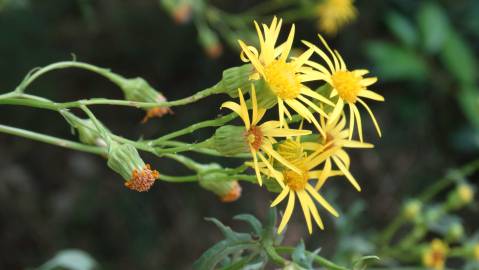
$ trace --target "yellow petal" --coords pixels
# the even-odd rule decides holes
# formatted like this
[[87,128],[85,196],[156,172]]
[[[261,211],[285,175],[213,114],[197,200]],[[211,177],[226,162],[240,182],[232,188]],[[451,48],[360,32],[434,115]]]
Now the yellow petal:
[[280,193],[275,199],[272,203],[271,206],[271,207],[275,207],[277,205],[282,201],[284,200],[284,199],[288,194],[290,190],[290,188],[286,186],[285,186]]
[[285,212],[283,216],[280,224],[278,228],[278,234],[279,234],[283,231],[289,220],[292,214],[294,208],[295,200],[295,195],[293,191],[290,191],[287,205]]
[[301,191],[297,191],[297,193],[300,203],[304,216],[306,221],[309,234],[312,234],[312,229],[311,216],[310,214],[308,205],[304,197],[307,196],[309,196],[303,191],[305,190],[299,190]]
[[306,189],[313,198],[317,201],[328,211],[333,215],[337,217],[339,216],[338,212],[313,188],[310,184],[306,184]]
[[293,24],[290,31],[288,38],[285,44],[285,46],[280,59],[282,61],[286,61],[287,58],[289,54],[293,43],[295,32],[295,25]]
[[353,186],[359,191],[361,191],[361,188],[356,180],[344,165],[337,157],[333,156],[332,157],[335,163],[338,167],[343,173]]
[[382,136],[381,131],[377,122],[372,112],[365,102],[358,98],[357,100],[365,107],[369,114],[374,124],[376,129],[379,136],[380,137]]
[[349,104],[350,110],[352,110],[353,111],[355,116],[358,130],[359,138],[362,143],[363,141],[363,137],[362,128],[361,117],[359,112],[355,104]]
[[363,90],[361,90],[358,94],[358,96],[363,97],[364,97],[377,101],[384,101],[384,97],[372,91],[365,89]]
[[314,202],[311,199],[309,195],[305,196],[305,198],[308,205],[310,211],[316,223],[322,231],[323,229],[324,231],[324,225],[321,219],[316,206]]

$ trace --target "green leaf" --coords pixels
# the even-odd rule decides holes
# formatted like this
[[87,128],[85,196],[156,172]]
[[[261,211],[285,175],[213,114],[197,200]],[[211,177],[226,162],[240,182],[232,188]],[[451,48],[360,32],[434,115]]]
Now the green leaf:
[[438,52],[442,47],[450,31],[449,21],[442,7],[436,3],[432,1],[428,1],[423,4],[419,11],[417,19],[422,38],[423,47],[427,52],[432,53]]
[[253,215],[247,214],[241,214],[233,217],[233,219],[238,220],[244,221],[250,224],[250,225],[254,231],[258,236],[261,235],[262,229],[263,229],[262,226],[261,222],[255,217]]
[[258,249],[257,243],[252,242],[248,242],[229,240],[223,240],[219,242],[206,251],[193,265],[193,269],[198,270],[210,270],[215,269],[217,265],[221,262],[227,257],[232,254],[246,250],[253,250]]
[[90,255],[83,251],[79,250],[72,249],[70,250],[64,250],[59,252],[50,260],[43,265],[36,269],[39,270],[51,270],[60,268],[70,270],[92,270],[99,266],[96,262]]
[[427,74],[428,70],[427,66],[423,59],[413,51],[390,43],[377,41],[375,42],[369,42],[366,48],[366,52],[372,61],[373,61],[374,67],[382,81],[393,80],[424,80]]
[[301,239],[300,243],[297,245],[291,256],[293,262],[305,269],[313,269],[313,263],[315,252],[314,253],[306,252],[304,241]]
[[364,256],[357,260],[353,263],[353,270],[362,270],[366,269],[368,265],[374,261],[380,261],[380,259],[378,256],[370,255],[368,256]]
[[412,23],[404,16],[396,12],[390,12],[386,17],[386,22],[391,31],[403,44],[407,46],[412,47],[416,45],[418,41],[418,35],[417,31]]
[[440,56],[445,66],[451,74],[455,77],[463,84],[473,84],[476,78],[478,69],[476,60],[473,52],[466,42],[458,33],[451,31],[445,44]]
[[466,85],[461,88],[457,97],[464,114],[465,114],[472,126],[479,130],[479,89],[474,85]]

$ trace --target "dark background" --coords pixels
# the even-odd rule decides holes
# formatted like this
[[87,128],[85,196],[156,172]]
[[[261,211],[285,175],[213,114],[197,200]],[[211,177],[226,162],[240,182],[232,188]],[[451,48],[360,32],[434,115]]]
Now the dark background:
[[[212,194],[193,184],[171,184],[160,182],[148,193],[140,194],[124,189],[121,177],[108,169],[102,158],[0,133],[0,269],[16,269],[38,266],[64,248],[81,248],[96,258],[105,269],[189,269],[192,262],[221,237],[215,226],[204,221],[203,217],[215,217],[236,228],[242,227],[231,219],[233,215],[247,212],[264,218],[273,194],[245,182],[241,199],[235,203],[223,204]],[[71,58],[74,53],[78,60],[109,68],[127,77],[141,76],[172,100],[186,96],[217,83],[223,69],[241,64],[237,51],[225,46],[224,54],[218,59],[207,58],[197,40],[196,30],[191,24],[177,25],[156,1],[55,1],[30,1],[25,6],[0,10],[0,92],[11,91],[32,68]],[[477,157],[477,133],[470,135],[471,127],[454,97],[431,86],[436,74],[421,80],[383,82],[365,50],[368,40],[378,39],[396,42],[386,27],[382,15],[393,8],[407,15],[414,13],[420,1],[358,1],[359,19],[338,35],[329,39],[353,68],[370,68],[380,79],[372,88],[387,99],[383,104],[370,103],[383,130],[383,138],[378,140],[368,116],[364,118],[367,139],[377,147],[368,151],[352,151],[352,172],[359,179],[364,191],[357,194],[345,181],[330,183],[330,196],[339,208],[346,209],[356,200],[364,200],[366,206],[359,226],[366,228],[380,228],[396,215],[401,203],[444,175],[447,171]],[[215,96],[189,106],[174,108],[175,114],[140,124],[144,111],[127,108],[106,106],[93,107],[97,116],[114,132],[133,139],[141,137],[152,138],[201,120],[211,119],[220,113],[219,106],[226,96]],[[63,70],[50,73],[32,84],[28,92],[60,101],[66,101],[92,97],[122,98],[121,91],[100,76],[80,70]],[[0,123],[71,139],[76,139],[62,118],[56,113],[23,107],[0,106]],[[297,208],[287,234],[286,243],[295,244],[303,236],[311,249],[322,246],[326,255],[333,252],[336,240],[333,220],[323,211],[327,229],[308,236],[301,213]],[[187,170],[173,162],[143,155],[161,173],[176,175],[188,174]],[[303,20],[297,24],[298,39],[315,40],[315,21]],[[442,1],[453,18],[461,16],[471,1]],[[216,1],[219,6],[232,12],[243,10],[253,5],[255,1]],[[186,141],[196,141],[211,135],[214,130],[204,130],[182,138]],[[461,28],[476,56],[478,35]],[[477,227],[477,222],[466,224],[469,231]],[[430,65],[441,66],[433,57]],[[224,164],[237,164],[224,159]],[[200,160],[209,161],[205,157],[197,156]]]

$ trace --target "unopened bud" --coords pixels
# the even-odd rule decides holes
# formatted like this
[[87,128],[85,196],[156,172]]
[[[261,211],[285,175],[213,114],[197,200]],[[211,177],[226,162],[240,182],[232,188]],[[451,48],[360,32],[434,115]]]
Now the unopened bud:
[[449,226],[449,227],[447,231],[446,236],[449,241],[457,241],[461,240],[464,236],[464,228],[461,223],[457,222],[456,222]]
[[263,80],[265,79],[260,79],[255,82],[256,91],[258,106],[267,109],[271,108],[277,104],[277,97],[274,93],[270,88],[268,84]]
[[232,156],[243,153],[249,153],[249,148],[248,144],[246,140],[246,131],[244,127],[228,125],[218,128],[216,131],[212,141],[213,148],[220,153],[226,156]]
[[199,30],[199,40],[205,51],[209,57],[214,59],[219,57],[222,53],[223,52],[223,48],[221,43],[216,33],[211,30],[210,28],[206,27],[201,27]]
[[474,189],[468,184],[463,183],[463,184],[458,185],[456,189],[449,194],[447,204],[451,209],[456,210],[469,204],[473,201],[474,197]]
[[[102,147],[106,147],[108,145],[105,141],[101,136],[96,126],[91,119],[77,119],[83,123],[79,125],[78,124],[77,129],[80,142],[90,145],[94,145]],[[102,127],[106,130],[107,130],[106,127]]]
[[223,71],[222,81],[216,86],[220,89],[219,92],[227,93],[230,97],[234,98],[238,97],[238,89],[249,89],[251,85],[250,77],[253,72],[253,68],[251,64],[246,64],[241,66],[229,68]]
[[407,202],[406,202],[403,208],[403,215],[406,220],[411,221],[415,220],[418,216],[420,213],[422,209],[422,204],[420,201],[416,200],[411,200]]
[[212,192],[218,196],[222,202],[232,202],[237,200],[241,195],[241,187],[237,180],[228,180],[228,175],[222,171],[220,166],[216,164],[208,165],[203,169],[198,172],[199,185],[205,189]]
[[184,24],[188,23],[191,19],[192,15],[192,8],[191,4],[186,2],[182,2],[172,10],[172,16],[174,20],[177,24]]
[[113,143],[110,147],[108,154],[108,159],[107,166],[122,176],[126,182],[125,181],[125,186],[133,190],[140,192],[148,191],[154,183],[159,177],[159,173],[155,170],[151,170],[150,165],[144,163],[135,147],[128,144],[118,145],[120,144]]

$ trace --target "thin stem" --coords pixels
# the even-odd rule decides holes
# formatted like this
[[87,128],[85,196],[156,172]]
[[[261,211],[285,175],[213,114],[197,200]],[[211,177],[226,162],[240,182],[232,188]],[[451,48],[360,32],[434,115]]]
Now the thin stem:
[[[341,266],[338,265],[312,252],[306,251],[304,252],[308,254],[308,255],[313,256],[314,262],[331,270],[348,270],[348,268]],[[275,248],[278,253],[286,253],[290,254],[294,252],[295,248],[293,247],[283,246],[275,247]]]
[[188,127],[171,133],[158,138],[150,142],[151,147],[152,146],[160,144],[165,141],[187,134],[191,133],[199,129],[207,127],[215,127],[223,125],[236,118],[237,117],[236,113],[231,113],[229,114],[213,120],[209,120],[197,123],[192,125]]
[[21,137],[27,138],[33,140],[39,141],[45,143],[54,145],[75,150],[101,155],[105,155],[107,152],[105,148],[87,145],[72,141],[67,140],[52,136],[42,134],[27,130],[8,126],[4,125],[0,125],[0,132]]
[[179,183],[194,182],[198,181],[198,177],[196,175],[186,176],[170,176],[162,174],[160,174],[160,176],[159,180],[161,181],[175,183]]

